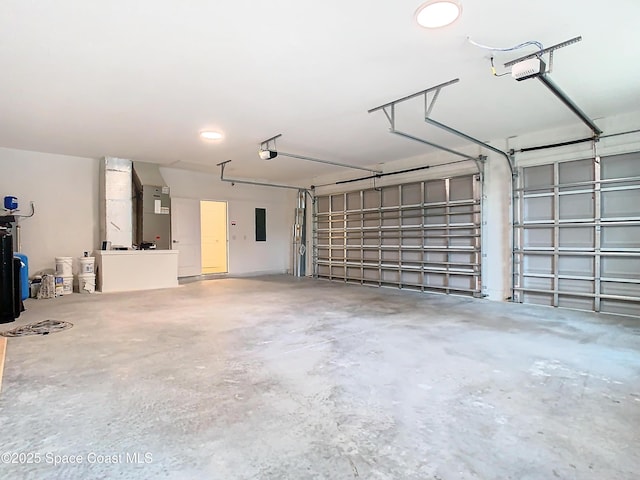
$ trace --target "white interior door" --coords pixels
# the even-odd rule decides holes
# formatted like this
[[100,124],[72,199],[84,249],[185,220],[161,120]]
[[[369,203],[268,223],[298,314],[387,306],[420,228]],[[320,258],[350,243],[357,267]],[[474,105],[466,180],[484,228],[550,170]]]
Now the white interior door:
[[201,231],[200,200],[190,199],[172,198],[172,215],[171,219],[172,229],[172,249],[179,250],[178,263],[178,276],[181,277],[201,275]]

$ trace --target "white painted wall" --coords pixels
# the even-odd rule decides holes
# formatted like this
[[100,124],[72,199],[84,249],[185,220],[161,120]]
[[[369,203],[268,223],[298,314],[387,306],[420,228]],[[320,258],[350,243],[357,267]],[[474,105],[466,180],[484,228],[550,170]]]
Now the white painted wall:
[[[84,252],[99,248],[101,240],[99,236],[99,160],[95,159],[0,148],[0,197],[11,195],[18,197],[22,211],[28,210],[29,201],[35,201],[36,216],[22,221],[22,251],[30,258],[30,273],[55,267],[55,256],[81,257]],[[161,172],[170,188],[172,196],[195,199],[229,201],[229,218],[238,224],[229,230],[229,274],[248,275],[262,273],[284,273],[290,268],[291,238],[296,191],[264,187],[237,185],[233,187],[215,175],[162,167]],[[258,207],[267,209],[267,242],[255,242],[254,223],[254,209]]]
[[30,200],[35,203],[36,212],[35,217],[21,220],[22,250],[29,258],[30,266],[30,275],[44,269],[55,268],[55,256],[81,257],[84,251],[91,251],[99,246],[98,203],[98,188],[99,164],[97,159],[76,157],[10,149],[0,147],[0,198],[10,194],[19,198],[21,213],[28,213]]
[[[209,174],[162,167],[161,173],[165,181],[170,188],[172,197],[220,201],[228,201],[229,237],[229,275],[251,275],[263,273],[285,273],[290,269],[291,257],[291,234],[294,217],[295,191],[282,189],[238,184],[234,186],[220,180],[218,175]],[[267,242],[255,242],[255,208],[266,208],[267,232]],[[231,222],[237,223],[232,227]]]

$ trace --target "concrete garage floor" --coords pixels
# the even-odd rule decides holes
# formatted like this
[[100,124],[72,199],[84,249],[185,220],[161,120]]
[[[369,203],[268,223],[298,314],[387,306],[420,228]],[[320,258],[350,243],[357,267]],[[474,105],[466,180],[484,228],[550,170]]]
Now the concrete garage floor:
[[246,279],[224,279],[192,283],[176,289],[124,294],[75,295],[52,300],[28,300],[28,310],[17,322],[0,326],[4,330],[43,319],[69,320],[74,328],[48,336],[9,338],[0,406],[1,451],[28,454],[23,460],[41,463],[10,464],[5,454],[0,465],[1,479],[351,479],[414,479],[427,480],[490,479],[637,479],[640,471],[640,320],[452,297],[362,287],[281,276]]

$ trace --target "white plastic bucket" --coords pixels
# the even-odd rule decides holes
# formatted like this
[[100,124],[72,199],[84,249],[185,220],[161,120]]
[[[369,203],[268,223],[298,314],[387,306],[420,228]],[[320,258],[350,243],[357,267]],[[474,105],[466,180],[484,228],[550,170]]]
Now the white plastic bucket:
[[56,276],[64,277],[73,276],[72,270],[73,262],[73,257],[55,257],[56,268],[55,270]]
[[62,291],[62,295],[68,295],[73,293],[73,276],[62,276],[61,278],[63,279],[62,286],[63,284]]
[[95,273],[94,267],[95,257],[79,257],[79,275],[91,274]]
[[78,277],[78,281],[79,293],[94,293],[96,284],[95,279],[95,274],[79,274]]

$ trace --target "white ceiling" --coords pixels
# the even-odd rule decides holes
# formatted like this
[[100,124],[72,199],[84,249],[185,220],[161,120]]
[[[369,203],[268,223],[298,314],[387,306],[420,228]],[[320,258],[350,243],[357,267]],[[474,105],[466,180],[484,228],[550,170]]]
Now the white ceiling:
[[[368,114],[370,108],[454,78],[461,82],[442,91],[432,116],[481,139],[495,139],[581,122],[538,82],[491,77],[487,52],[466,42],[467,35],[480,43],[505,46],[536,39],[547,46],[581,35],[584,41],[556,51],[552,78],[592,119],[640,109],[638,48],[640,0],[605,2],[577,0],[463,0],[463,16],[451,27],[430,31],[417,26],[412,17],[421,0],[325,0],[313,3],[306,0],[152,0],[3,0],[0,4],[0,146],[89,157],[114,156],[218,173],[216,163],[232,158],[229,176],[287,181],[328,172],[333,167],[282,157],[266,162],[256,158],[260,141],[282,132],[278,147],[283,151],[351,164],[368,165],[414,156],[429,151],[428,147],[393,136],[383,112]],[[422,100],[416,99],[397,109],[398,127],[455,148],[462,142],[421,122]],[[225,140],[209,144],[198,139],[199,130],[214,128],[225,134]],[[496,66],[528,52],[532,50],[496,55]]]

